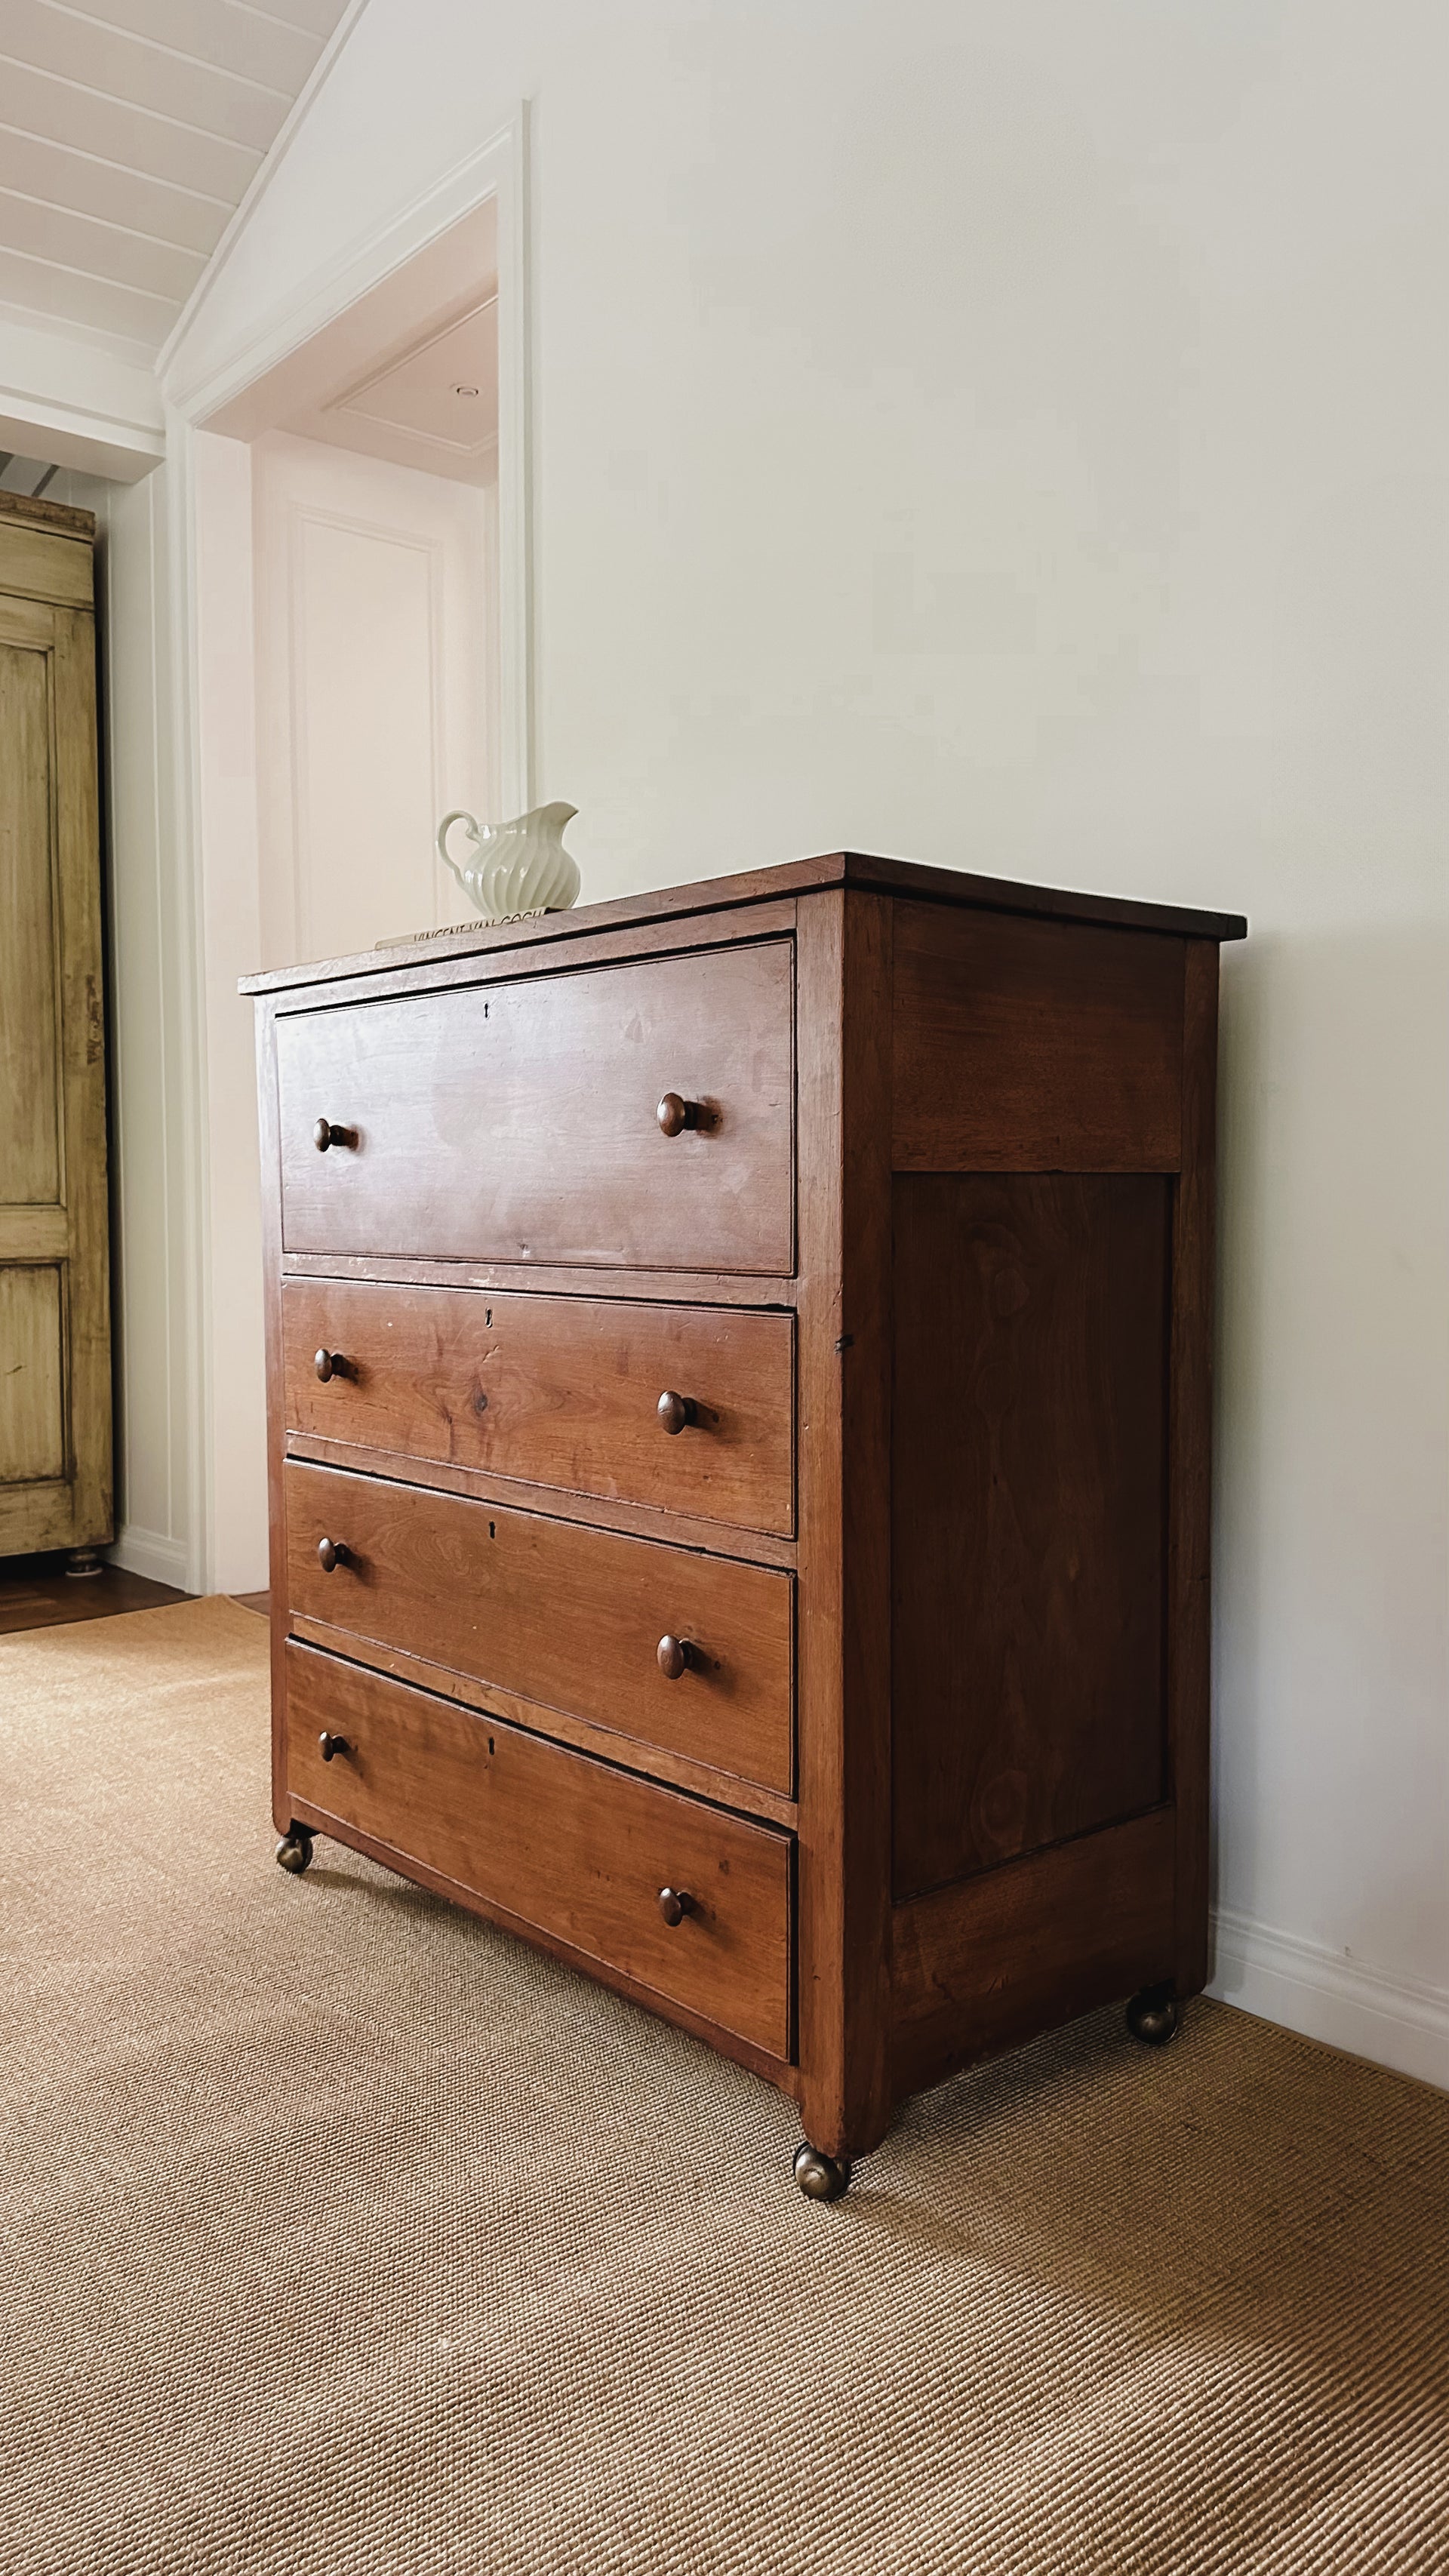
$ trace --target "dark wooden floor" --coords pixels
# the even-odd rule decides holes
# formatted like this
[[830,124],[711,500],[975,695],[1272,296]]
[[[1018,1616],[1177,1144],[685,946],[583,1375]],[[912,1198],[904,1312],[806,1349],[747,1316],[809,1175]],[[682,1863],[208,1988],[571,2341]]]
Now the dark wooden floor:
[[0,1634],[155,1608],[177,1602],[187,1597],[181,1591],[106,1563],[98,1574],[78,1578],[67,1574],[64,1553],[0,1558]]

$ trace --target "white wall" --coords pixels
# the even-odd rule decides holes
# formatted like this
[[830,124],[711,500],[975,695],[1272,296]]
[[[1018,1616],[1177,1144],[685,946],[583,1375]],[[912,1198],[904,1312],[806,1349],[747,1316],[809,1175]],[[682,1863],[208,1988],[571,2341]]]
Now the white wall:
[[216,364],[528,98],[532,117],[538,794],[574,801],[588,896],[851,843],[939,862],[1249,910],[1255,939],[1226,959],[1217,1696],[1222,1984],[1253,2006],[1449,2082],[1449,1806],[1445,1658],[1445,839],[1446,351],[1438,314],[1449,233],[1441,126],[1449,27],[1438,0],[1225,0],[1196,12],[1150,0],[792,0],[702,10],[663,0],[373,0],[187,336],[188,370]]

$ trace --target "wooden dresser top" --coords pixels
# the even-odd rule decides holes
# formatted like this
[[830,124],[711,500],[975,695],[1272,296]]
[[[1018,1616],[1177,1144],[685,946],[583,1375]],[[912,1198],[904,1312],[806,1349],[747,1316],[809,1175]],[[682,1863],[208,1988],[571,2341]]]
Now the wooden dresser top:
[[438,935],[309,964],[271,970],[241,979],[240,992],[255,995],[378,973],[392,976],[411,965],[631,928],[810,895],[845,886],[965,908],[1224,942],[1244,938],[1249,927],[1244,916],[1050,888],[860,853],[844,851],[665,889],[648,889],[606,902],[495,925],[467,924]]

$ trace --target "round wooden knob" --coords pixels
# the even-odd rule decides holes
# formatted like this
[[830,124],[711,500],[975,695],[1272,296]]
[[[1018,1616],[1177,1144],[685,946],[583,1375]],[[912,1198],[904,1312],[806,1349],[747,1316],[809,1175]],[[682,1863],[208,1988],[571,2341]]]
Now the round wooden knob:
[[673,1437],[698,1419],[694,1401],[672,1390],[666,1390],[660,1394],[656,1408],[659,1421],[665,1432]]
[[324,1572],[330,1574],[340,1565],[349,1561],[350,1551],[344,1543],[325,1536],[318,1542],[317,1553],[319,1564]]
[[701,1127],[704,1116],[702,1105],[685,1099],[673,1091],[664,1093],[658,1104],[656,1114],[658,1125],[665,1136],[673,1138],[688,1129]]
[[319,1747],[322,1760],[329,1763],[339,1755],[345,1756],[350,1754],[352,1749],[348,1740],[323,1729],[319,1737]]
[[358,1132],[355,1128],[333,1123],[323,1117],[319,1117],[313,1127],[313,1142],[318,1151],[325,1152],[334,1146],[345,1148],[355,1148],[358,1141]]
[[682,1677],[694,1661],[694,1651],[688,1642],[666,1633],[660,1640],[657,1649],[657,1662],[665,1678],[674,1681]]
[[672,1928],[677,1927],[693,1908],[693,1899],[686,1893],[667,1886],[660,1890],[657,1900],[659,1911],[665,1923]]
[[325,1384],[335,1378],[345,1378],[351,1374],[350,1365],[343,1354],[320,1349],[316,1352],[314,1362],[316,1377]]

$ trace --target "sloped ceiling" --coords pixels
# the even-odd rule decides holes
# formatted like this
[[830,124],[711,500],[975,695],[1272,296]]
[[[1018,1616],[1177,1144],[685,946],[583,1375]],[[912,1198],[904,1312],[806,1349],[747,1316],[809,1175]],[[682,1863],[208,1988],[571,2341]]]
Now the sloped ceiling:
[[218,240],[348,6],[348,0],[95,0],[0,0],[0,304],[16,321],[44,321],[103,336],[126,354],[154,355],[166,338]]

